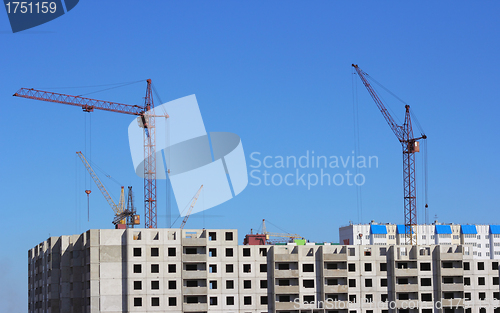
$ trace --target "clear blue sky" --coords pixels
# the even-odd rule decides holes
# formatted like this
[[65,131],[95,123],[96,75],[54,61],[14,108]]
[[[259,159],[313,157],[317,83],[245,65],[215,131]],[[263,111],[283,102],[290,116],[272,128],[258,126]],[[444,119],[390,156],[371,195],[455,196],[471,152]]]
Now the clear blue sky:
[[[353,114],[353,85],[351,63],[355,63],[411,105],[428,137],[429,201],[431,221],[436,214],[441,222],[468,223],[498,223],[499,146],[497,142],[500,90],[498,86],[500,43],[499,3],[494,1],[473,2],[449,1],[400,2],[396,1],[237,1],[81,1],[71,12],[47,24],[16,34],[11,33],[6,13],[0,12],[1,74],[1,179],[3,239],[0,255],[0,302],[5,313],[27,310],[27,250],[48,237],[80,233],[90,228],[111,228],[112,211],[92,184],[90,219],[88,223],[85,193],[85,170],[74,152],[85,149],[86,116],[79,108],[11,97],[21,87],[47,88],[53,91],[81,94],[103,88],[71,89],[49,88],[109,84],[151,78],[164,102],[196,93],[207,131],[230,131],[241,136],[248,164],[256,164],[250,158],[251,152],[260,152],[262,156],[302,156],[308,151],[327,156],[351,156],[355,145]],[[263,217],[288,232],[298,233],[313,241],[338,241],[338,227],[349,222],[403,222],[403,200],[401,147],[358,78],[354,76],[357,87],[360,155],[379,157],[379,167],[360,171],[367,178],[362,190],[362,219],[358,218],[356,189],[351,186],[316,186],[309,190],[303,186],[249,186],[237,197],[217,207],[191,217],[186,228],[238,228],[241,238],[252,228],[257,229]],[[134,186],[138,210],[142,214],[142,179],[135,176],[128,146],[127,129],[132,117],[100,111],[92,114],[91,146],[86,145],[93,161],[122,184]],[[132,104],[140,103],[145,91],[145,82],[88,96]],[[166,227],[165,182],[159,182],[159,227]],[[398,120],[403,120],[404,105],[384,96]],[[119,194],[119,186],[100,174],[104,183],[116,198]],[[290,170],[269,169],[271,173],[287,174]],[[345,169],[327,169],[331,174],[345,173]],[[315,169],[306,169],[305,173],[317,173]],[[282,231],[270,225],[272,231]]]

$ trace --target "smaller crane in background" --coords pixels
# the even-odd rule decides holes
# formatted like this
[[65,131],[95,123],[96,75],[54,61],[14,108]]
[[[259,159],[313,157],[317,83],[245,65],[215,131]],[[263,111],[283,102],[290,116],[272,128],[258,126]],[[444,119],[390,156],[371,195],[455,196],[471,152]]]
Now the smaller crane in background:
[[201,186],[195,195],[192,199],[190,206],[188,209],[188,211],[183,220],[180,226],[180,229],[183,229],[195,205],[203,187],[203,185],[201,185]]
[[304,237],[297,234],[281,233],[268,232],[266,228],[265,219],[263,219],[262,222],[262,235],[263,233],[266,237],[266,241],[267,241],[270,243],[275,241],[277,240],[271,240],[270,237],[274,237],[287,238],[292,241],[296,239],[304,239]]
[[128,186],[128,191],[127,210],[126,208],[127,216],[127,225],[128,225],[133,228],[135,224],[136,225],[140,225],[140,217],[137,213],[136,215],[136,210],[134,204],[133,205],[134,200],[133,199],[132,186]]
[[[126,210],[124,206],[125,202],[124,193],[124,186],[121,187],[121,193],[119,203],[117,206],[98,177],[94,171],[81,151],[78,152],[76,152],[97,186],[105,198],[108,203],[115,213],[115,218],[114,216],[113,223],[116,228],[125,228],[128,226],[132,226],[139,224],[140,220],[138,215],[134,214],[136,213],[131,199],[132,197],[132,187],[129,187],[129,204]],[[88,198],[91,192],[90,190],[85,190]]]

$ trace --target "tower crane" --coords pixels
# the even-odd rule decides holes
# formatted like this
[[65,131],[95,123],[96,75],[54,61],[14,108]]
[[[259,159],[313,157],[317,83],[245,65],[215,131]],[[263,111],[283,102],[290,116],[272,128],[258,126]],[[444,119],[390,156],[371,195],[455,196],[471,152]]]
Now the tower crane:
[[195,205],[203,187],[203,185],[201,185],[201,186],[193,198],[189,208],[188,209],[187,213],[184,218],[180,226],[180,229],[183,229]]
[[[92,112],[96,109],[138,116],[139,123],[144,129],[144,196],[145,228],[157,228],[157,222],[156,180],[156,151],[155,118],[159,116],[154,114],[154,105],[151,84],[151,79],[148,79],[145,99],[143,105],[130,105],[107,101],[91,99],[83,97],[38,90],[34,89],[22,88],[17,91],[13,96],[49,102],[59,103],[81,107],[84,112]],[[160,117],[169,118],[168,113]]]
[[417,219],[416,196],[415,167],[415,153],[420,151],[418,140],[428,138],[424,133],[419,137],[413,137],[413,131],[409,105],[405,104],[405,118],[402,126],[398,125],[386,108],[366,78],[370,76],[358,67],[358,65],[352,64],[358,75],[395,135],[402,145],[403,159],[403,172],[404,194],[404,214],[405,236],[405,243],[408,245],[417,245]]
[[[77,152],[77,154],[88,171],[90,175],[110,206],[114,210],[115,216],[113,220],[113,224],[118,228],[123,228],[117,225],[127,225],[132,226],[138,224],[139,220],[138,216],[135,214],[135,210],[132,206],[125,209],[124,204],[124,186],[121,187],[121,193],[119,203],[117,206],[102,183],[98,177],[81,151]],[[131,187],[129,187],[129,200],[131,196]],[[90,195],[90,190],[86,190],[87,195]]]

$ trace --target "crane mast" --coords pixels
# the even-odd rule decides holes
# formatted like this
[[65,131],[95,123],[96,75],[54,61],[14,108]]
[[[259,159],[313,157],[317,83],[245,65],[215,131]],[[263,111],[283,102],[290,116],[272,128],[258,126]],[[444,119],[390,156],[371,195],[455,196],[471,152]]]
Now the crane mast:
[[145,129],[143,133],[144,141],[144,198],[145,212],[144,216],[146,228],[157,228],[157,212],[156,189],[156,148],[155,125],[155,117],[150,114],[154,115],[154,108],[153,97],[151,87],[151,80],[148,80],[148,85],[145,98],[144,109],[146,112],[151,111],[149,116],[141,115],[143,122],[146,121],[143,125]]
[[[151,79],[148,79],[144,106],[123,104],[109,101],[98,100],[79,96],[75,96],[33,89],[23,88],[19,89],[13,96],[42,101],[66,104],[80,107],[86,112],[92,112],[96,109],[138,116],[144,129],[144,199],[145,221],[145,228],[157,228],[157,222],[156,178],[156,167],[155,120],[154,107],[151,84]],[[160,116],[168,118],[168,114]]]
[[367,79],[369,75],[360,69],[358,65],[352,64],[358,75],[395,135],[402,145],[403,159],[403,174],[404,196],[404,214],[405,236],[405,243],[408,245],[417,245],[417,218],[416,195],[415,166],[415,152],[420,152],[418,140],[428,138],[425,134],[417,138],[413,137],[413,131],[409,104],[405,106],[405,117],[403,125],[399,126],[392,117]]

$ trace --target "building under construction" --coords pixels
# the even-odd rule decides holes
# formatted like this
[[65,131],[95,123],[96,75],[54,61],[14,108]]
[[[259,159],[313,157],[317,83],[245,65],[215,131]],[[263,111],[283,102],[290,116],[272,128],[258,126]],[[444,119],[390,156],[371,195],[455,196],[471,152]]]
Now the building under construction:
[[464,252],[468,244],[450,243],[419,245],[380,244],[364,242],[347,245],[327,243],[312,243],[301,240],[292,243],[266,244],[265,236],[253,235],[245,239],[246,245],[237,245],[238,231],[233,229],[202,230],[168,229],[128,229],[89,230],[81,235],[52,237],[29,250],[29,312],[253,312],[258,312],[413,313],[498,313],[499,283],[498,259],[479,258],[477,254]]
[[21,88],[14,96],[81,107],[85,113],[100,110],[137,116],[143,133],[144,161],[144,229],[126,228],[140,223],[132,204],[125,209],[125,200],[115,204],[81,153],[82,161],[115,213],[115,229],[90,230],[80,235],[52,237],[29,250],[29,311],[34,313],[45,312],[180,312],[199,313],[203,312],[358,313],[500,313],[499,291],[500,227],[493,225],[417,225],[415,153],[420,151],[419,141],[427,139],[424,131],[414,137],[411,107],[405,103],[405,119],[401,125],[392,117],[369,81],[370,76],[353,63],[353,71],[358,75],[401,145],[403,155],[404,225],[385,224],[351,225],[340,229],[340,244],[310,243],[295,234],[286,235],[287,243],[274,243],[263,226],[261,234],[246,235],[243,246],[237,243],[238,235],[235,229],[201,230],[187,230],[183,228],[203,185],[193,197],[189,211],[179,229],[157,229],[156,200],[156,139],[155,118],[169,119],[167,112],[154,112],[152,83],[149,79],[143,104],[130,105],[32,89]]

